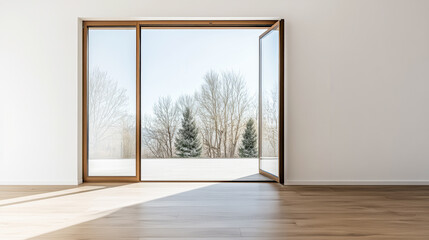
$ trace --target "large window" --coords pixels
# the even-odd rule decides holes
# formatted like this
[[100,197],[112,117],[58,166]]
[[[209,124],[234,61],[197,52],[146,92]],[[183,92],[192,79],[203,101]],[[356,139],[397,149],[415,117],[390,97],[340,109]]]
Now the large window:
[[84,22],[84,86],[83,143],[84,181],[92,181],[187,180],[226,180],[253,181],[273,179],[280,182],[283,170],[283,56],[283,26],[281,21],[264,20],[260,21],[136,21],[106,22],[98,21]]
[[136,70],[135,66],[136,62],[136,32],[135,28],[89,28],[88,33],[88,79],[87,83],[88,145],[88,176],[136,176],[135,156],[136,152]]
[[[142,86],[141,93],[142,132],[141,151],[142,155],[141,168],[141,180],[231,180],[258,174],[257,120],[258,110],[258,56],[259,37],[266,29],[143,29],[141,31],[141,82]],[[253,149],[241,150],[247,122],[252,123],[250,129],[254,130],[254,140]]]

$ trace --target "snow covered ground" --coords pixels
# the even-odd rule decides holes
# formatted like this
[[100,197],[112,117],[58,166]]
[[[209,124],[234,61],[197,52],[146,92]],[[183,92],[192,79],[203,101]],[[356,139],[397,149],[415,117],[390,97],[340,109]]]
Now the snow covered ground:
[[[249,181],[266,180],[264,176],[260,175],[258,169],[258,158],[231,158],[227,159],[189,158],[173,158],[171,159],[142,159],[141,166],[141,180],[214,180],[218,181],[227,180],[245,180]],[[89,159],[89,176],[135,176],[135,159]],[[264,160],[263,165],[265,169],[272,169],[269,171],[276,171],[276,160]]]

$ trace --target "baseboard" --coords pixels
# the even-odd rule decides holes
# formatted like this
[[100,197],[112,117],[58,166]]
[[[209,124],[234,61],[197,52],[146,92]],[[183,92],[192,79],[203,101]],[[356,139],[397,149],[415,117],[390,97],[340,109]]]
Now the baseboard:
[[0,185],[78,185],[78,181],[0,181]]
[[402,181],[394,180],[286,180],[284,185],[429,185],[429,180],[406,180]]

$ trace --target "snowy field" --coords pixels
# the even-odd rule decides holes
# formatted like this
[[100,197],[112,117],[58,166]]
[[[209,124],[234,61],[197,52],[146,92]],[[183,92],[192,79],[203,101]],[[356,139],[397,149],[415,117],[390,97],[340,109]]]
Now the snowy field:
[[[211,159],[203,158],[196,159],[190,158],[174,158],[170,159],[142,159],[141,166],[141,180],[172,180],[213,180],[217,181],[230,180],[256,181],[261,180],[268,180],[264,176],[260,175],[258,169],[258,159],[254,158]],[[89,176],[135,176],[135,159],[89,159]],[[276,159],[265,159],[262,163],[265,170],[277,171],[277,163]]]

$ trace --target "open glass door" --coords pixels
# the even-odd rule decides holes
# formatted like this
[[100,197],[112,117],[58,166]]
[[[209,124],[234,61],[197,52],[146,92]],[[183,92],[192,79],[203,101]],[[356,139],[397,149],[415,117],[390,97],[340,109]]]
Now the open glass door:
[[284,183],[284,118],[284,33],[284,23],[281,19],[259,37],[259,173],[281,183]]

